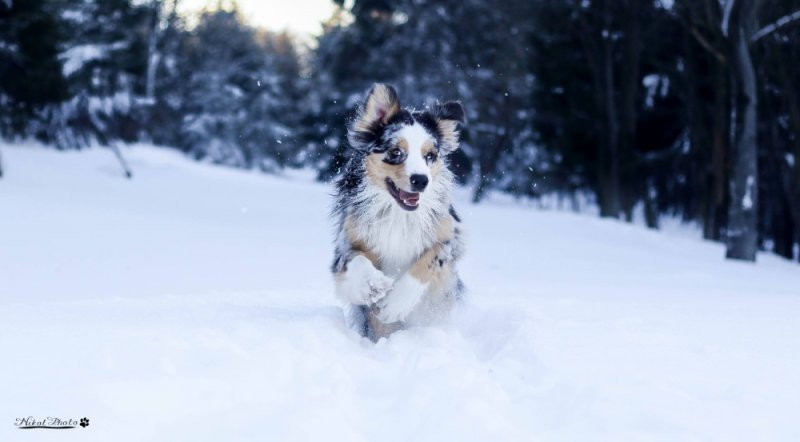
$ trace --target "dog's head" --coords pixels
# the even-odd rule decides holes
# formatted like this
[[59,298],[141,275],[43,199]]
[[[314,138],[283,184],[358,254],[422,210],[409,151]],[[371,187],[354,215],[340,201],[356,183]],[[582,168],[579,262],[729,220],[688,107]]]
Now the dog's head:
[[422,193],[443,176],[444,158],[458,148],[459,127],[465,121],[463,108],[460,103],[452,101],[430,105],[420,112],[401,108],[396,92],[391,86],[376,83],[368,93],[366,98],[348,132],[348,139],[352,147],[364,153],[365,171],[371,185],[381,187],[405,210],[412,211],[417,209]]

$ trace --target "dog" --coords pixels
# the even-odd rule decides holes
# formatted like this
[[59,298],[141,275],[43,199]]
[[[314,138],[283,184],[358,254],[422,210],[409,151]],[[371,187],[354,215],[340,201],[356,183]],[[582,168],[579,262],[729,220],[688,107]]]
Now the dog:
[[459,135],[465,120],[463,106],[457,101],[430,104],[422,111],[402,108],[394,87],[378,83],[372,87],[348,128],[349,158],[337,182],[333,215],[337,224],[333,268],[336,295],[347,304],[350,324],[374,342],[410,325],[429,324],[447,317],[457,301],[461,299],[464,288],[456,270],[456,263],[463,254],[463,236],[460,218],[451,204],[451,190],[454,178],[447,164],[448,157],[459,148]]

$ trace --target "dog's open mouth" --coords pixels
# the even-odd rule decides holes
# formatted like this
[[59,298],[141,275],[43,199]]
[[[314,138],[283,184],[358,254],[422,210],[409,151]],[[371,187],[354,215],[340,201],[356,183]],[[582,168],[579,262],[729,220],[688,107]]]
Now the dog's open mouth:
[[397,187],[391,179],[387,177],[386,180],[387,188],[389,192],[403,209],[410,211],[416,210],[418,207],[420,195],[418,192],[407,192]]

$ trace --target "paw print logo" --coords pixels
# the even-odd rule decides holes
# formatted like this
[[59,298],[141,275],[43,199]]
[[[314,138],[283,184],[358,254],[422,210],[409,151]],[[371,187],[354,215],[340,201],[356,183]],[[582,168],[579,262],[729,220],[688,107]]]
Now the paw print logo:
[[85,417],[80,419],[80,423],[79,425],[84,428],[88,426],[89,424],[89,419]]

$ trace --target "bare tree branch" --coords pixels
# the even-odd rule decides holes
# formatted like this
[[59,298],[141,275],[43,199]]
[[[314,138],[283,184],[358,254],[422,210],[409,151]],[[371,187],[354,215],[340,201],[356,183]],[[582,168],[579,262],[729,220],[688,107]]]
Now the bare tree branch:
[[724,36],[728,38],[728,31],[730,20],[731,13],[735,4],[736,0],[725,0],[723,14],[723,18],[721,24],[721,30]]
[[713,44],[706,39],[696,26],[692,23],[691,19],[683,14],[676,14],[677,17],[680,23],[684,25],[699,44],[716,58],[720,63],[725,64],[727,63],[726,58],[721,52],[715,48]]
[[690,24],[689,25],[689,29],[692,35],[698,42],[702,47],[708,51],[717,58],[720,63],[724,64],[727,62],[725,56],[713,47],[713,45],[699,32],[697,28]]
[[122,168],[126,178],[131,179],[133,176],[132,171],[129,166],[127,162],[123,156],[121,150],[116,142],[111,142],[110,146],[112,150],[119,162]]
[[755,42],[764,37],[775,31],[792,23],[792,22],[800,20],[800,9],[791,14],[782,17],[769,25],[764,27],[752,35],[751,42]]

